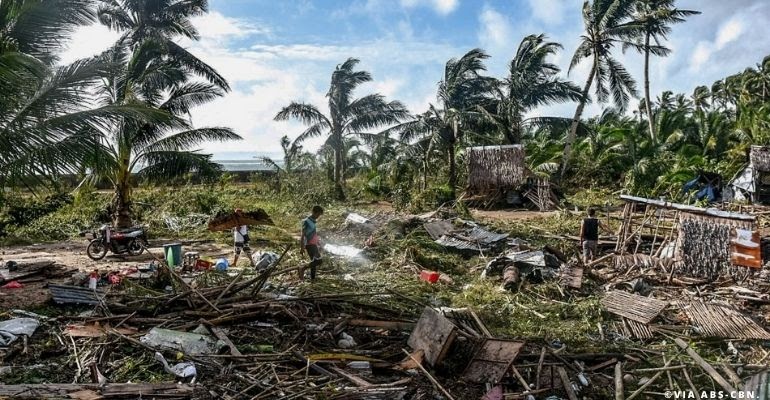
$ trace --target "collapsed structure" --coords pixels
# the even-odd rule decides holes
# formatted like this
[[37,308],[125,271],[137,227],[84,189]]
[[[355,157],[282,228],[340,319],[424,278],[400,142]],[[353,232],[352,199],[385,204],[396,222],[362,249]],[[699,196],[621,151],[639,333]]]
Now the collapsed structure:
[[621,199],[626,202],[622,215],[622,220],[615,249],[615,264],[619,267],[628,267],[638,265],[661,267],[673,275],[712,279],[722,275],[734,276],[746,273],[746,267],[757,270],[762,266],[760,239],[755,216],[747,214],[724,211],[713,208],[704,208],[658,200],[622,195]]
[[552,209],[558,201],[551,188],[551,184],[547,178],[535,175],[526,165],[525,152],[521,145],[500,145],[496,146],[484,146],[472,147],[468,149],[468,184],[466,192],[472,200],[479,200],[489,205],[504,200],[509,204],[521,204],[525,198],[535,205],[542,211]]
[[749,201],[753,203],[766,204],[770,204],[770,146],[752,146],[749,152],[749,164],[733,178],[729,186],[733,193],[733,199],[739,201]]

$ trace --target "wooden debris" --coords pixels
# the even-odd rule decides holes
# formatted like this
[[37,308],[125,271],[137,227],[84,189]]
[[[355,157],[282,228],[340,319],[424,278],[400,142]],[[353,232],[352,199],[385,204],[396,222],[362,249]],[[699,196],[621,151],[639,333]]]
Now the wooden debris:
[[650,323],[668,304],[668,302],[641,296],[617,290],[612,290],[601,301],[602,305],[610,312],[644,324]]
[[454,400],[453,396],[425,369],[419,362],[413,358],[411,354],[404,349],[401,350],[411,359],[415,362],[417,366],[423,373],[431,382],[436,387],[450,400]]
[[563,286],[570,287],[576,289],[580,289],[582,286],[584,268],[577,264],[565,264],[562,268],[560,273],[561,277],[560,281]]
[[735,390],[732,385],[728,382],[707,362],[685,342],[679,338],[675,338],[674,341],[681,349],[685,350],[690,357],[721,387],[728,392],[734,392]]
[[443,360],[447,354],[451,345],[454,341],[457,335],[457,327],[445,317],[438,312],[431,308],[426,307],[423,312],[417,324],[409,337],[408,344],[412,349],[424,351],[426,362],[430,365],[439,365]]
[[623,378],[622,365],[619,361],[615,365],[614,374],[615,396],[615,400],[624,400],[624,389]]
[[135,383],[116,383],[103,386],[96,384],[34,384],[0,385],[0,397],[11,397],[19,399],[64,398],[71,398],[71,394],[76,393],[82,395],[84,391],[97,392],[103,398],[150,398],[156,396],[168,399],[188,399],[193,397],[195,391],[192,386],[173,383]]
[[499,382],[510,368],[514,360],[523,346],[524,342],[519,342],[495,339],[486,339],[482,345],[471,360],[462,376],[464,380],[477,383],[490,383],[494,384]]
[[685,312],[693,325],[697,326],[704,336],[711,337],[743,339],[751,339],[766,340],[770,339],[770,334],[764,329],[749,318],[736,310],[727,304],[705,303],[696,300],[691,302],[678,302],[678,304]]
[[570,380],[564,367],[560,366],[556,368],[563,386],[567,395],[569,400],[579,400],[573,388]]

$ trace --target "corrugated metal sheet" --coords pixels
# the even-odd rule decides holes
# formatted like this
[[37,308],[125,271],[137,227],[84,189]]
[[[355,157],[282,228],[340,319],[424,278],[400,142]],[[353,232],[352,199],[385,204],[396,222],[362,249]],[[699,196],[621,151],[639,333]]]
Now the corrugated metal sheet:
[[443,246],[463,250],[485,251],[490,249],[493,245],[508,238],[508,234],[495,233],[476,226],[460,229],[450,229],[454,226],[447,221],[438,221],[433,223],[425,224],[424,226],[435,242]]
[[770,371],[764,371],[753,376],[747,381],[744,384],[742,390],[745,398],[748,398],[758,400],[770,400]]
[[103,295],[103,293],[82,287],[75,286],[53,285],[49,285],[49,289],[55,303],[60,304],[75,304],[96,305],[101,303],[99,296]]
[[662,200],[649,199],[640,197],[625,195],[621,195],[620,198],[625,201],[646,204],[668,209],[674,209],[687,212],[706,215],[723,218],[750,221],[756,221],[756,217],[752,215],[747,214],[724,211],[713,208],[704,208],[682,204],[669,202]]

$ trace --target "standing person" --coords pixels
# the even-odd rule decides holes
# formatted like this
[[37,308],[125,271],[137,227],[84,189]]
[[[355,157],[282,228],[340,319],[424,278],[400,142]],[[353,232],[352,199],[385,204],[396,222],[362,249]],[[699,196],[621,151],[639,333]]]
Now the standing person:
[[588,217],[582,220],[580,232],[580,237],[583,253],[583,262],[586,264],[593,260],[597,253],[599,230],[600,228],[607,230],[606,226],[601,221],[595,217],[596,211],[592,208],[588,208]]
[[317,233],[316,226],[318,220],[324,212],[321,206],[316,205],[312,209],[312,214],[302,221],[301,238],[301,243],[302,247],[306,252],[311,261],[306,265],[299,269],[299,279],[303,281],[305,268],[310,268],[310,274],[311,280],[315,280],[317,267],[322,264],[322,259],[320,249],[320,238]]
[[[234,238],[234,248],[235,254],[232,266],[236,267],[241,251],[245,253],[253,267],[254,266],[254,262],[252,258],[252,252],[249,243],[250,240],[249,235],[249,229],[247,225],[241,225],[233,228]],[[239,217],[242,213],[242,209],[236,209],[235,214]]]

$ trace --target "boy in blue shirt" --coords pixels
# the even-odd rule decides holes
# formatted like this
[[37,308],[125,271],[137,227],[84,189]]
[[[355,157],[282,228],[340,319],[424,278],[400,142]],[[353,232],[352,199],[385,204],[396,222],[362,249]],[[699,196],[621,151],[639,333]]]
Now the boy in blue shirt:
[[322,264],[322,258],[320,250],[320,238],[317,233],[316,226],[318,220],[324,212],[321,206],[316,205],[312,209],[312,214],[302,221],[301,238],[301,245],[307,254],[311,261],[305,266],[299,268],[299,279],[303,281],[305,268],[310,267],[310,279],[315,280],[317,267]]

